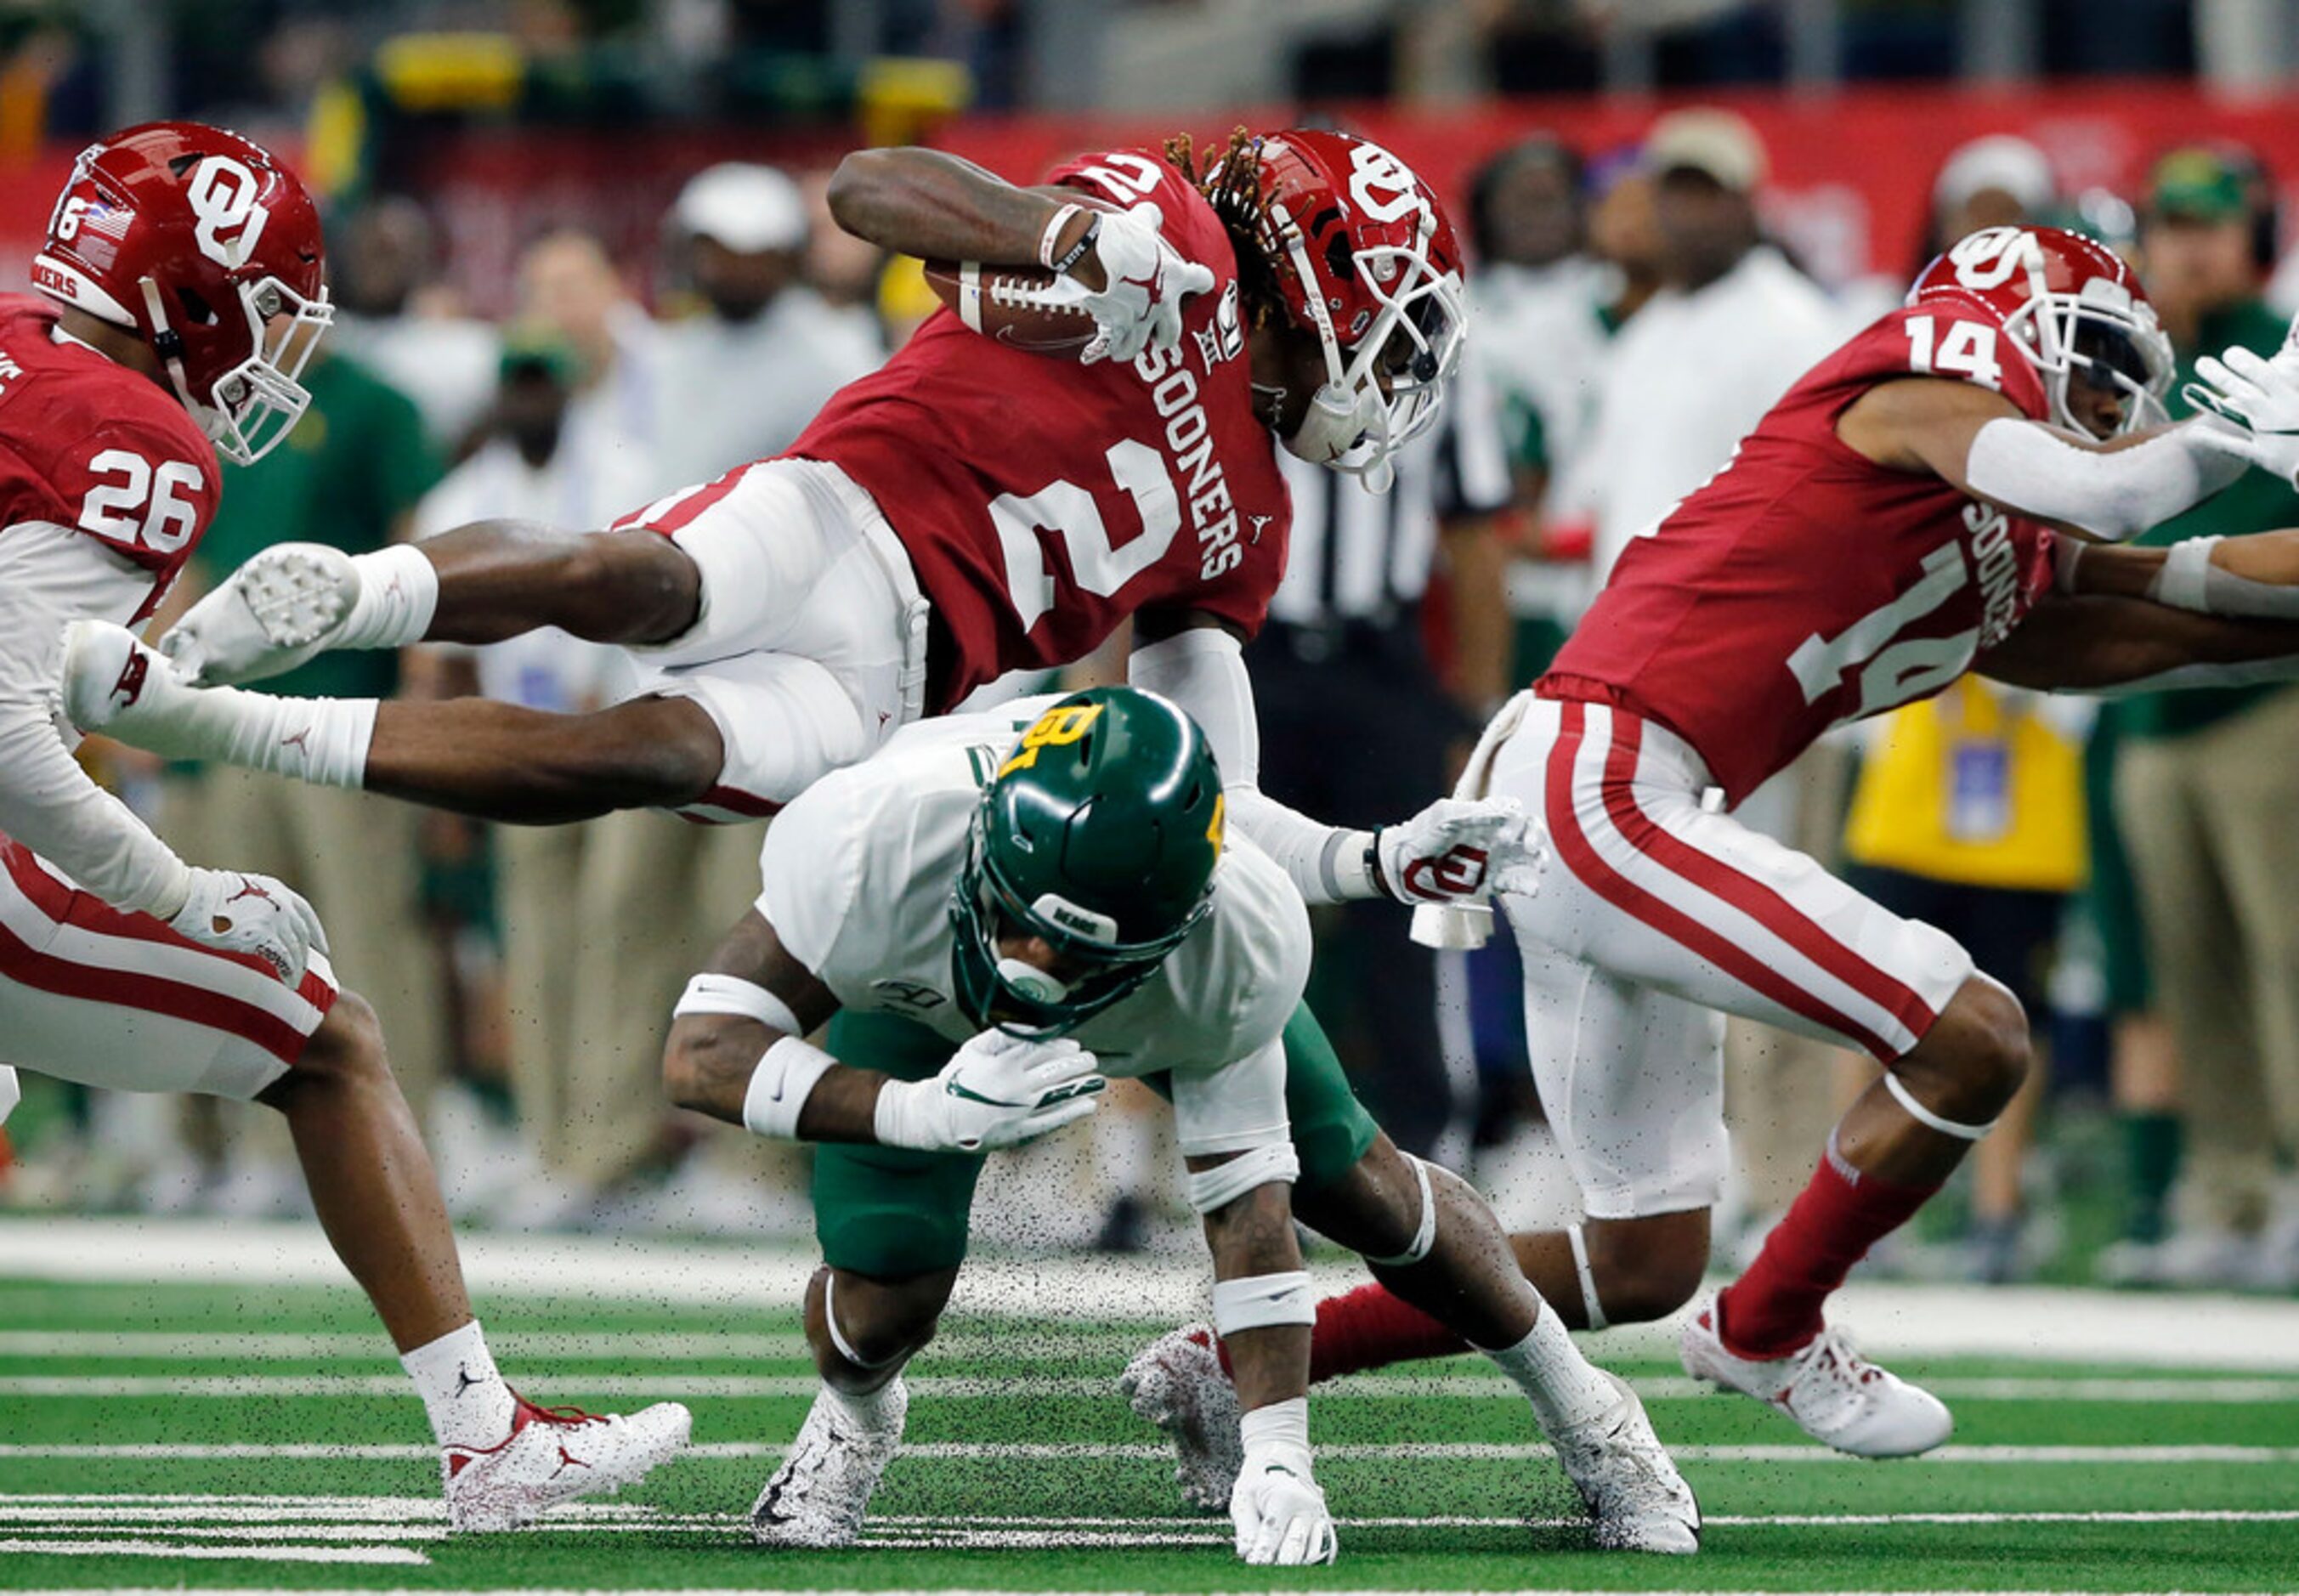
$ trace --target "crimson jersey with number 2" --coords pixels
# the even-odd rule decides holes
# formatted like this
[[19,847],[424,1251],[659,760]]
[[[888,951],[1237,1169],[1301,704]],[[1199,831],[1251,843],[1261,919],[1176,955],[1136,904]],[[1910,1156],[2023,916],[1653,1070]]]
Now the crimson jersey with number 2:
[[1172,164],[1149,151],[1105,153],[1062,166],[1050,179],[1125,206],[1152,200],[1162,208],[1164,235],[1181,254],[1215,272],[1213,288],[1185,302],[1183,335],[1174,350],[1084,367],[1020,351],[969,330],[946,308],[932,316],[885,367],[836,394],[789,453],[836,464],[878,501],[950,636],[955,657],[940,664],[941,708],[1003,672],[1068,664],[1093,651],[1125,617],[1147,608],[1202,609],[1250,635],[1258,629],[1283,572],[1291,512],[1270,431],[1254,416],[1233,250],[1214,210]]
[[142,621],[157,607],[212,519],[219,495],[219,466],[212,446],[181,406],[153,381],[77,343],[54,341],[56,312],[43,300],[0,295],[0,536],[9,527],[41,522],[76,529],[151,575],[152,586],[134,621]]
[[1969,381],[2003,393],[2032,419],[2047,413],[2039,377],[1997,326],[1979,317],[1916,307],[1885,315],[1809,372],[1765,416],[1722,470],[1664,516],[1653,534],[1631,542],[1602,592],[1539,686],[1544,696],[1610,703],[1660,722],[1690,743],[1733,803],[1790,762],[1829,727],[1938,693],[2007,635],[2051,585],[2054,537],[2048,527],[1966,496],[1938,477],[1885,469],[1856,453],[1836,435],[1837,419],[1878,383],[1920,375]]

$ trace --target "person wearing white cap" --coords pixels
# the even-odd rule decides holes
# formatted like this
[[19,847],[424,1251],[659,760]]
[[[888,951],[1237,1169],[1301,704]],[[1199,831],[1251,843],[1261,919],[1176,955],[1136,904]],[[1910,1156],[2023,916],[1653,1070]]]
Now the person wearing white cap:
[[772,166],[728,162],[708,168],[687,181],[668,218],[670,243],[688,284],[708,308],[663,328],[666,425],[662,436],[664,478],[674,485],[705,482],[734,466],[777,453],[793,441],[831,393],[879,364],[884,353],[800,280],[809,227],[806,204],[798,184]]

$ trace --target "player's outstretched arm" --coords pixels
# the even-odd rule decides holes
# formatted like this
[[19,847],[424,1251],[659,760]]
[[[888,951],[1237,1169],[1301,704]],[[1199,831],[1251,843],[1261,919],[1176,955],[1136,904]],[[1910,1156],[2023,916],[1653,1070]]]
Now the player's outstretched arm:
[[2299,528],[2239,536],[2192,538],[2167,547],[2107,546],[2064,537],[2057,551],[2057,587],[2069,594],[2140,599],[2202,615],[2299,619]]
[[1328,826],[1271,799],[1258,789],[1258,736],[1251,687],[1238,637],[1206,611],[1136,616],[1136,644],[1127,662],[1130,685],[1165,696],[1187,712],[1204,730],[1221,771],[1231,820],[1274,860],[1313,905],[1378,897],[1414,905],[1453,903],[1481,899],[1488,891],[1533,892],[1542,859],[1538,831],[1512,800],[1441,798],[1400,822],[1371,831]]
[[1119,212],[1081,204],[1082,194],[1060,187],[1025,189],[1007,182],[969,162],[938,151],[906,147],[855,152],[845,158],[833,175],[826,197],[834,216],[845,230],[886,249],[924,259],[1040,267],[1057,274],[1097,325],[1097,337],[1081,353],[1081,362],[1132,361],[1150,345],[1168,350],[1181,338],[1181,303],[1190,295],[1208,291],[1216,279],[1208,266],[1184,259],[1162,235],[1163,211],[1152,201]]
[[837,1011],[837,999],[807,966],[788,951],[772,924],[755,909],[745,915],[678,1001],[664,1057],[664,1085],[672,1102],[777,1139],[874,1143],[932,1151],[981,1151],[1017,1145],[1091,1114],[1105,1085],[1092,1055],[1068,1040],[1033,1041],[991,1030],[963,1044],[936,1076],[911,1083],[844,1064],[802,1039]]
[[632,645],[671,641],[693,626],[701,610],[701,577],[693,561],[670,539],[642,528],[600,533],[567,531],[515,520],[476,522],[426,540],[355,556],[321,544],[285,543],[258,553],[197,603],[162,638],[161,646],[187,677],[203,686],[240,684],[275,676],[331,649],[396,648],[426,640],[481,644],[553,625],[589,641]]
[[1973,666],[1979,674],[2015,686],[2107,696],[2174,688],[2229,686],[2299,680],[2299,622],[2198,614],[2142,598],[2055,594],[2038,603],[2002,644],[1980,655]]
[[2223,428],[2221,422],[2187,421],[2104,441],[2082,437],[2028,418],[2005,396],[1973,384],[1938,378],[1913,378],[1879,384],[1849,406],[1838,421],[1838,436],[1856,453],[1888,469],[1935,475],[1961,490],[2014,511],[2120,542],[2180,513],[2236,480],[2245,465],[2214,445],[2207,428]]

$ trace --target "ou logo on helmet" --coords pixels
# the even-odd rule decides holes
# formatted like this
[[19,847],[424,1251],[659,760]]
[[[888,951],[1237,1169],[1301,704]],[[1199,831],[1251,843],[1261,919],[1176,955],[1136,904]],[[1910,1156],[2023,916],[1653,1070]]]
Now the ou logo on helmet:
[[1389,151],[1368,141],[1358,141],[1353,148],[1349,194],[1353,204],[1371,220],[1388,224],[1415,210],[1426,212],[1428,206],[1412,170]]
[[202,254],[229,270],[244,266],[253,252],[268,220],[268,209],[259,202],[261,182],[245,164],[228,156],[214,155],[204,158],[194,171],[186,195],[197,220],[194,237]]
[[1977,290],[1995,289],[2007,283],[2015,273],[2030,264],[2033,245],[2025,230],[2015,227],[1996,227],[1975,232],[1957,242],[1948,252],[1948,260],[1955,268],[1960,286]]

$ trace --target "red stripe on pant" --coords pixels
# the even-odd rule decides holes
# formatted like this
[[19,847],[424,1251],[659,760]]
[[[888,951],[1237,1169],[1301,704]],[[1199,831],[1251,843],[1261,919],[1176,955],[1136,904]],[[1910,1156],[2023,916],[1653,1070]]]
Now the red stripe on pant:
[[[1851,1037],[1888,1058],[1880,1039],[1819,998],[1808,993],[1717,932],[1622,876],[1602,859],[1582,831],[1573,804],[1573,783],[1575,757],[1585,736],[1586,704],[1564,700],[1562,728],[1551,751],[1544,786],[1549,830],[1564,862],[1582,883],[1607,902],[1711,962],[1734,979],[1813,1023]],[[1632,748],[1625,773],[1620,768],[1621,744],[1616,738],[1608,745],[1604,786],[1608,813],[1618,826],[1623,824],[1612,803],[1616,792],[1626,801],[1626,781],[1635,769]],[[1630,801],[1628,815],[1641,827],[1653,826]],[[1638,840],[1622,826],[1632,847]]]
[[[261,1007],[207,988],[147,972],[122,971],[91,966],[32,946],[0,923],[0,973],[23,985],[81,1000],[112,1004],[184,1020],[240,1037],[291,1065],[299,1060],[310,1038],[295,1025]],[[277,980],[270,967],[252,956],[229,953],[192,943],[150,916],[125,914],[87,894],[66,888],[31,861],[28,851],[12,844],[0,848],[11,878],[33,907],[54,923],[118,939],[176,946],[206,958],[252,967],[265,980]],[[307,972],[297,993],[323,1017],[336,1002],[337,989],[317,973]]]
[[[1606,800],[1608,815],[1633,846],[1674,874],[1744,912],[1831,976],[1899,1020],[1913,1036],[1921,1039],[1937,1017],[1935,1011],[1913,990],[1843,944],[1766,883],[1703,851],[1653,821],[1636,803],[1630,786],[1642,742],[1642,721],[1614,712],[1614,738],[1608,755]],[[1878,1056],[1887,1063],[1905,1051],[1895,1048]]]
[[757,461],[733,469],[678,501],[660,516],[643,520],[643,510],[611,524],[610,530],[648,529],[667,536],[679,530],[728,495]]

